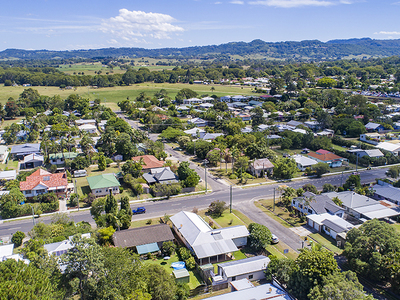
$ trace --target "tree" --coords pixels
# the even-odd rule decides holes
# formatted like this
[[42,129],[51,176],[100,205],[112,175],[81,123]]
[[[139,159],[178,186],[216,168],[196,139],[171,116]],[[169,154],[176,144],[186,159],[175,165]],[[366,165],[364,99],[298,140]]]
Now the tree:
[[147,285],[147,292],[151,294],[153,300],[171,300],[175,299],[177,289],[175,279],[166,272],[165,268],[159,265],[154,264],[150,264],[146,269],[146,273],[147,279],[146,281]]
[[271,282],[274,276],[281,284],[286,285],[287,285],[295,268],[295,261],[291,259],[285,258],[278,259],[276,256],[269,256],[271,260],[265,272],[266,276],[266,279]]
[[261,107],[256,107],[252,109],[251,109],[250,113],[251,113],[252,124],[253,128],[258,126],[259,125],[264,123],[264,116],[263,118],[264,113]]
[[326,192],[331,192],[335,191],[335,186],[331,185],[333,184],[327,183],[323,185],[323,190],[324,194]]
[[309,183],[307,184],[306,184],[301,188],[305,191],[303,192],[311,192],[315,194],[318,194],[318,192],[317,188],[313,185]]
[[398,166],[392,166],[387,170],[386,174],[392,178],[396,179],[397,178],[399,177],[400,171],[400,167]]
[[107,165],[106,163],[106,159],[104,155],[102,153],[99,157],[98,162],[98,168],[100,171],[104,171],[105,170]]
[[10,259],[0,263],[0,283],[0,299],[25,299],[42,300],[63,299],[64,290],[59,288],[58,284],[60,283],[57,279],[48,277],[44,271],[39,269],[31,262],[28,266],[22,261],[15,261],[14,259]]
[[331,88],[335,86],[336,86],[336,80],[333,79],[328,77],[323,77],[317,81],[317,86],[323,87],[326,88]]
[[363,286],[359,282],[357,276],[354,272],[350,271],[344,272],[331,274],[327,276],[322,279],[322,284],[316,286],[312,288],[308,296],[309,300],[323,300],[327,299],[336,300],[343,300],[347,299],[358,300],[370,300],[375,299],[370,295],[366,295],[363,290]]
[[181,162],[177,170],[177,173],[182,186],[185,187],[195,187],[199,182],[200,178],[198,174],[192,169],[190,169],[189,164],[189,162],[185,161]]
[[392,253],[400,253],[400,236],[397,232],[393,230],[392,226],[385,222],[374,219],[364,223],[358,228],[353,228],[347,233],[347,237],[345,247],[343,254],[347,259],[351,270],[363,275],[372,280],[385,281],[389,281],[391,274],[390,269]]
[[126,174],[130,174],[135,178],[136,178],[140,177],[142,168],[143,168],[141,163],[130,160],[129,160],[125,162],[122,167],[122,171]]
[[346,190],[350,189],[359,188],[361,187],[361,183],[360,176],[358,175],[350,175],[343,186],[344,189]]
[[110,194],[106,196],[106,199],[104,209],[105,213],[108,214],[108,213],[116,215],[118,210],[118,206],[117,201],[114,196],[110,193]]
[[299,255],[295,261],[296,265],[294,272],[293,272],[289,282],[289,288],[298,299],[307,299],[307,296],[312,288],[316,285],[321,285],[325,276],[333,274],[337,274],[339,270],[337,263],[332,253],[324,249],[318,245],[313,245],[310,249],[306,248],[302,249]]
[[287,187],[284,191],[282,195],[283,203],[286,207],[290,206],[291,204],[292,199],[296,197],[297,195],[297,193],[295,189],[291,187]]
[[19,109],[16,103],[13,98],[9,98],[6,104],[4,109],[8,118],[14,118],[19,115]]
[[261,224],[254,223],[250,223],[248,227],[249,233],[250,233],[249,238],[249,246],[255,250],[256,251],[265,250],[266,247],[271,244],[272,239],[272,235],[269,229],[265,226]]
[[20,231],[16,231],[13,235],[11,240],[15,247],[20,247],[18,246],[22,245],[22,242],[25,237],[25,233],[24,233]]
[[328,173],[329,173],[330,169],[329,165],[325,163],[321,162],[318,163],[312,166],[312,170],[314,170],[317,176],[318,177],[320,178],[323,174]]
[[223,201],[216,200],[216,201],[211,202],[211,204],[210,204],[207,212],[211,215],[217,217],[223,216],[222,215],[224,211],[227,207],[226,208],[226,203]]
[[102,245],[110,245],[112,242],[112,236],[115,232],[115,229],[111,226],[108,227],[99,229],[97,232],[98,234],[98,242]]
[[121,203],[121,210],[125,210],[127,214],[132,215],[132,211],[130,207],[129,198],[130,197],[125,196],[123,197],[122,197],[120,201]]
[[297,166],[295,160],[290,158],[285,158],[281,159],[278,159],[274,164],[274,176],[278,178],[287,179],[288,179],[292,178],[295,173],[296,171],[297,173]]
[[175,243],[172,241],[165,241],[167,242],[163,242],[162,246],[162,250],[167,256],[171,256],[175,251],[176,247]]

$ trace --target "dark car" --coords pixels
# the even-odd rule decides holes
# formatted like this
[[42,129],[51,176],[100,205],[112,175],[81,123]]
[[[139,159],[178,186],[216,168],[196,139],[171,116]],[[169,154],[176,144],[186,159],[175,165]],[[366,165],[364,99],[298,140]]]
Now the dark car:
[[135,214],[141,214],[146,212],[146,211],[145,207],[139,207],[137,208],[132,210],[132,213]]

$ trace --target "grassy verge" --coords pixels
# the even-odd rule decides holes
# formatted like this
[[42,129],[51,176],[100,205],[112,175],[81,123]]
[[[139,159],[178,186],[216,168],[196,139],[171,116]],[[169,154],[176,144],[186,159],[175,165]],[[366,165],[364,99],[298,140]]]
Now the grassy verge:
[[398,232],[400,233],[400,224],[394,224],[392,225],[397,231]]
[[[272,214],[284,219],[295,227],[305,225],[307,221],[302,221],[302,220],[290,212],[284,207],[279,206],[275,205],[275,209],[273,214],[271,211],[273,208],[273,199],[265,199],[258,201],[263,207],[269,210]],[[290,224],[289,227],[291,227]]]
[[320,244],[335,253],[340,254],[343,252],[343,249],[337,247],[336,245],[336,241],[334,240],[330,237],[322,233],[313,233],[315,234],[310,234],[310,238],[311,237],[317,241]]

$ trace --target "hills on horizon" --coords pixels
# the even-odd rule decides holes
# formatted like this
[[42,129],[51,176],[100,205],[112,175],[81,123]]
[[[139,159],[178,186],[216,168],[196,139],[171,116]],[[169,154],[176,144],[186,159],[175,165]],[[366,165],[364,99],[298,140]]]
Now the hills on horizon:
[[78,50],[57,51],[47,50],[37,50],[7,49],[0,52],[0,59],[44,60],[51,59],[65,59],[82,58],[87,59],[105,57],[129,57],[133,58],[137,57],[168,58],[195,58],[206,59],[238,55],[244,58],[259,58],[274,59],[297,60],[331,60],[347,58],[382,57],[400,55],[400,39],[384,40],[377,40],[369,38],[355,38],[351,39],[341,39],[324,42],[317,40],[313,40],[277,42],[266,42],[258,39],[250,42],[232,42],[218,45],[198,46],[179,48],[170,48],[150,49],[131,47]]

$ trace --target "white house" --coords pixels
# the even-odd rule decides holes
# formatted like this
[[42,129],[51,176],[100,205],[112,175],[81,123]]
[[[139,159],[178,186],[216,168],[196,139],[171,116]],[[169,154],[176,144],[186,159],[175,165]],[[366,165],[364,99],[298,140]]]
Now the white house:
[[311,192],[305,192],[302,196],[292,199],[292,207],[306,215],[314,214],[318,214],[329,213],[333,215],[337,215],[338,217],[343,218],[344,216],[345,210],[341,207],[335,204],[330,198],[323,194],[321,195],[316,195]]
[[87,124],[96,125],[96,120],[92,119],[79,119],[81,120],[76,120],[75,123],[78,127],[79,126]]
[[293,155],[292,157],[295,161],[297,166],[300,171],[305,171],[306,168],[311,167],[319,162],[316,161],[316,160],[306,157],[302,155]]
[[392,153],[393,155],[398,156],[398,155],[400,151],[400,143],[395,144],[393,143],[387,142],[383,142],[378,144],[377,143],[376,148],[378,148]]
[[343,232],[347,232],[355,226],[341,218],[336,215],[332,215],[328,213],[318,215],[315,214],[311,215],[307,215],[307,225],[313,228],[330,236],[335,239],[338,234]]
[[20,169],[30,169],[42,166],[44,163],[44,156],[37,154],[30,154],[26,156],[25,156],[23,160],[20,164]]
[[184,133],[189,134],[193,137],[200,138],[201,138],[205,135],[206,131],[203,129],[195,127],[196,128],[189,129],[184,131]]
[[378,200],[387,200],[398,205],[400,205],[400,188],[394,187],[391,185],[387,183],[381,181],[377,181],[379,182],[373,186],[374,194],[374,198]]
[[372,132],[374,133],[365,133],[360,135],[360,141],[361,141],[374,145],[376,145],[385,140],[385,135]]
[[96,134],[97,132],[97,127],[95,125],[91,124],[85,124],[78,126],[78,127],[80,131],[84,131],[91,134]]
[[65,172],[52,174],[42,169],[39,169],[33,173],[29,176],[27,176],[25,181],[20,181],[20,189],[26,198],[32,198],[32,197],[50,192],[54,192],[57,196],[62,197],[66,196],[68,189],[68,183],[67,176]]
[[261,255],[257,256],[229,262],[220,264],[218,264],[218,273],[213,277],[213,281],[223,281],[228,282],[235,281],[243,279],[247,279],[251,281],[265,279],[265,271],[270,261],[268,257]]
[[195,105],[203,103],[203,100],[198,98],[192,98],[188,99],[184,99],[183,102],[184,105]]
[[3,145],[0,145],[0,162],[4,163],[6,160],[8,156],[8,147]]
[[16,170],[10,170],[6,171],[0,171],[0,180],[4,181],[15,180],[17,175],[17,174]]
[[190,124],[193,124],[198,127],[203,127],[207,126],[207,121],[204,120],[200,118],[193,118],[186,121]]
[[201,217],[194,213],[183,211],[181,211],[170,218],[173,225],[173,229],[178,237],[195,255],[200,264],[200,265],[223,261],[230,259],[231,253],[237,251],[239,247],[246,246],[249,233],[244,225],[216,229],[212,229]]

